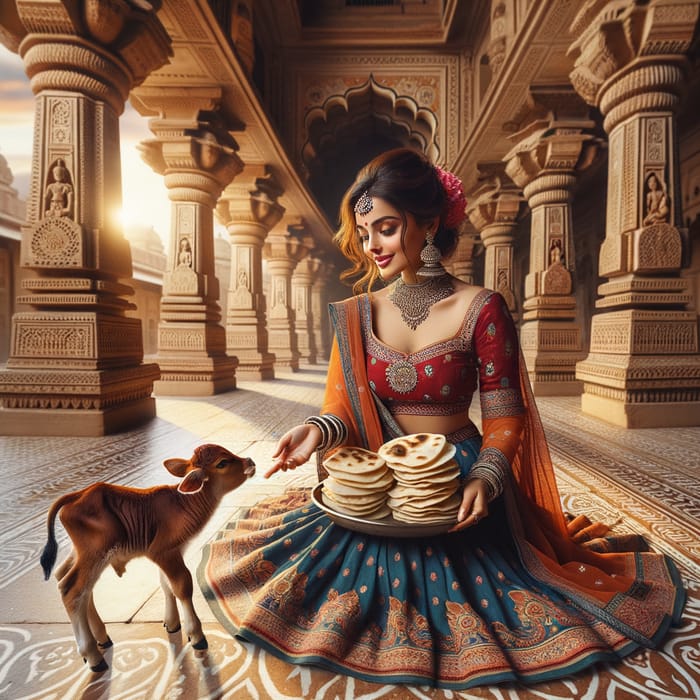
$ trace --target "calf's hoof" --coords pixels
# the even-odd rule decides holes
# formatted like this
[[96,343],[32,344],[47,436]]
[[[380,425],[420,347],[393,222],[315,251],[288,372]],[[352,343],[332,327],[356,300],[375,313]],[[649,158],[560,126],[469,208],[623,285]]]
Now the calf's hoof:
[[113,642],[110,637],[107,637],[106,641],[104,642],[97,642],[97,646],[101,649],[105,649],[109,648],[113,646]]
[[[97,673],[103,672],[109,669],[108,665],[103,658],[99,663],[93,666],[90,666],[91,671]],[[83,659],[87,664],[87,659]]]
[[169,634],[173,634],[180,631],[181,629],[181,624],[179,623],[174,627],[171,629],[168,625],[167,623],[163,623],[163,625],[166,630]]
[[201,640],[199,642],[193,643],[192,642],[192,646],[195,650],[199,651],[202,651],[208,649],[208,643],[206,639],[207,638],[203,636]]

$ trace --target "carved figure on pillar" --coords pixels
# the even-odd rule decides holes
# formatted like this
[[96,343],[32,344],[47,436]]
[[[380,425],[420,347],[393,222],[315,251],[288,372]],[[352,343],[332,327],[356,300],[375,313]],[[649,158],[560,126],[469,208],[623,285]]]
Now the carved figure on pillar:
[[47,185],[44,199],[46,207],[45,211],[45,215],[49,217],[72,217],[73,213],[74,190],[70,180],[70,175],[65,166],[65,161],[59,158],[52,170],[53,180]]
[[656,172],[652,172],[645,178],[646,188],[646,205],[645,216],[643,220],[643,225],[647,226],[656,223],[668,221],[669,213],[666,185]]
[[192,247],[189,238],[186,236],[180,239],[178,259],[177,257],[178,266],[183,266],[188,268],[192,268],[193,261],[192,256]]

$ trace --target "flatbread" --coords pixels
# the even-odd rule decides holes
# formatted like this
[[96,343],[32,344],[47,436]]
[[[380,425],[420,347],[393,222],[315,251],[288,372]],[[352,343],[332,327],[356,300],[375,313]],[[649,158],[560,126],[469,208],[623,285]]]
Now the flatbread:
[[330,472],[334,470],[339,471],[355,473],[366,473],[375,471],[385,466],[385,460],[376,453],[357,447],[342,447],[323,461],[323,466]]
[[410,435],[398,437],[382,445],[378,451],[378,455],[391,465],[395,463],[416,467],[429,463],[437,458],[445,447],[447,441],[445,435],[432,433],[418,433]]
[[393,475],[389,472],[380,482],[364,483],[356,483],[344,481],[333,476],[329,476],[324,482],[324,488],[338,494],[349,496],[365,496],[375,494],[385,494],[392,488],[395,483]]
[[424,470],[408,470],[399,472],[398,470],[394,471],[395,480],[399,483],[415,484],[419,482],[438,484],[454,480],[459,480],[461,471],[456,462],[451,464],[447,462],[443,470],[442,466],[436,471],[428,469]]
[[359,510],[363,510],[367,507],[371,506],[375,507],[385,502],[387,498],[387,494],[383,493],[375,494],[368,494],[360,496],[355,495],[351,496],[340,494],[328,488],[324,487],[324,494],[335,501],[351,507],[355,507]]

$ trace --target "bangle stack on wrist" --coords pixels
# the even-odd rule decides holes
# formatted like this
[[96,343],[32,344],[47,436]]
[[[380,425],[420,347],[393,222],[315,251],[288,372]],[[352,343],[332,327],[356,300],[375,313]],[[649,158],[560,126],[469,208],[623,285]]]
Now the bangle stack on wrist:
[[489,502],[499,496],[503,491],[506,471],[510,469],[510,465],[507,459],[500,450],[493,448],[486,448],[480,453],[479,457],[470,470],[467,478],[478,478],[483,480],[488,485],[487,496]]
[[347,440],[348,432],[347,426],[340,418],[333,414],[328,413],[320,416],[311,416],[305,419],[304,423],[316,426],[320,431],[322,436],[322,440],[317,450],[323,452],[336,447],[342,444]]
[[487,485],[487,500],[490,502],[502,493],[503,487],[503,483],[502,476],[497,468],[490,464],[485,462],[476,462],[472,467],[468,475],[467,479],[478,478],[484,481]]

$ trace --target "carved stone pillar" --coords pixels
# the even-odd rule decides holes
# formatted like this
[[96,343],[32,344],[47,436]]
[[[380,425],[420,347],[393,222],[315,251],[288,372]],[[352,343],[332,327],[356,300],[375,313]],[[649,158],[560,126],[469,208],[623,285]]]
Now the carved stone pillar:
[[273,176],[264,166],[247,166],[244,174],[227,187],[218,203],[217,215],[227,228],[231,241],[231,278],[226,325],[226,346],[229,353],[238,357],[237,376],[252,379],[273,379],[275,355],[269,352],[263,289],[262,252],[266,235],[281,219],[285,209],[276,201],[283,191]]
[[297,343],[300,358],[310,364],[317,364],[318,350],[314,333],[314,313],[312,299],[312,289],[315,278],[323,264],[319,258],[307,256],[300,260],[293,272],[292,279],[292,293],[294,301],[294,320]]
[[30,305],[32,310],[14,314],[8,370],[0,374],[0,432],[5,434],[62,435],[102,435],[139,424],[155,415],[152,388],[159,371],[156,364],[144,365],[141,321],[125,316],[133,289],[118,280],[132,277],[130,250],[113,214],[121,205],[120,145],[118,120],[131,89],[168,60],[171,42],[153,9],[88,0],[80,3],[17,0],[2,18],[14,18],[0,28],[4,43],[18,48],[36,96],[33,162],[27,218],[22,234],[21,265],[36,273],[22,284],[26,292],[17,303]]
[[585,357],[581,329],[582,319],[578,318],[572,278],[575,257],[571,207],[572,191],[576,184],[576,173],[589,165],[597,152],[598,142],[588,130],[594,126],[592,122],[549,118],[535,121],[513,137],[519,142],[505,157],[507,173],[522,190],[531,210],[530,258],[529,271],[525,279],[523,322],[520,335],[523,354],[535,395],[579,395],[582,388],[575,376],[575,363]]
[[457,278],[468,284],[476,284],[476,276],[474,268],[475,263],[474,258],[479,248],[479,233],[464,233],[464,226],[457,242],[457,247],[452,257],[445,266]]
[[331,336],[330,319],[328,311],[329,296],[328,291],[328,283],[334,276],[336,266],[323,260],[314,278],[311,293],[311,297],[314,340],[318,358],[326,360],[330,357]]
[[469,205],[467,211],[470,221],[479,234],[485,250],[484,277],[484,286],[501,293],[514,319],[518,320],[518,313],[515,294],[515,279],[513,259],[513,246],[516,226],[523,199],[521,193],[506,176],[502,162],[492,164],[479,164],[479,170],[484,174],[481,182],[468,197]]
[[679,277],[682,255],[681,215],[676,112],[688,76],[686,55],[698,15],[698,1],[680,0],[673,3],[651,0],[645,4],[593,1],[585,4],[570,31],[578,38],[569,49],[576,61],[570,80],[584,99],[600,109],[609,138],[609,166],[606,229],[599,260],[599,274],[609,279],[599,287],[598,312],[592,319],[590,355],[577,365],[577,378],[585,383],[581,410],[625,427],[700,425],[700,361],[696,314],[686,308],[690,298],[686,280]]
[[227,132],[220,128],[212,111],[219,99],[219,90],[169,91],[141,90],[133,99],[135,106],[144,113],[159,111],[164,117],[150,119],[149,125],[156,137],[141,144],[142,158],[163,177],[171,200],[171,246],[168,268],[164,276],[158,339],[158,360],[161,370],[161,379],[155,386],[155,393],[165,395],[210,395],[234,389],[237,358],[226,356],[226,333],[220,322],[219,285],[215,274],[213,212],[220,193],[243,167],[235,152],[237,145]]
[[267,301],[270,350],[275,353],[275,362],[277,366],[290,368],[294,371],[298,371],[300,356],[294,322],[294,313],[292,304],[291,285],[292,274],[297,264],[308,252],[309,248],[305,246],[301,237],[295,234],[304,226],[296,222],[288,226],[287,230],[274,229],[268,235],[263,248],[263,253],[270,277],[270,291]]

